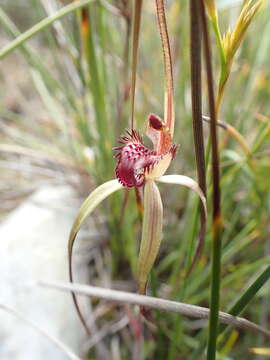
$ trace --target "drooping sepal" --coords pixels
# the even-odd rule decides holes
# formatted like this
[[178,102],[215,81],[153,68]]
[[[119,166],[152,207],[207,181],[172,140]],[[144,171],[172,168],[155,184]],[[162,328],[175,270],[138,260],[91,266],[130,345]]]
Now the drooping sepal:
[[150,270],[151,270],[153,266],[157,256],[160,246],[162,236],[163,216],[163,207],[161,198],[160,193],[157,186],[154,181],[150,180],[146,182],[144,192],[144,212],[142,234],[139,256],[138,263],[138,290],[140,294],[145,294],[145,291]]
[[187,275],[192,271],[201,254],[203,248],[206,229],[207,215],[207,204],[206,199],[203,192],[196,181],[191,178],[187,176],[181,175],[165,175],[156,180],[162,183],[172,184],[176,184],[181,185],[187,187],[196,192],[200,199],[202,206],[202,210],[203,208],[199,234],[198,243],[193,260],[188,270]]
[[[82,225],[86,219],[103,200],[110,195],[123,187],[116,179],[107,182],[101,185],[92,192],[90,194],[83,203],[78,212],[74,222],[69,236],[68,249],[69,276],[70,282],[73,282],[73,270],[72,263],[73,247],[78,233]],[[90,334],[90,331],[82,314],[76,297],[74,293],[72,293],[72,296],[74,304],[80,319],[86,331]]]

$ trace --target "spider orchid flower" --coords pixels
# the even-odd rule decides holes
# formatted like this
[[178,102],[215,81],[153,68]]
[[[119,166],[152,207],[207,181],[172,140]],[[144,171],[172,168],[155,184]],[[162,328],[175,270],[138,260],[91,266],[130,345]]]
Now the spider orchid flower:
[[[206,201],[202,191],[194,180],[184,175],[164,175],[171,162],[175,156],[177,150],[177,146],[173,144],[170,129],[157,115],[150,114],[148,120],[146,135],[153,141],[153,149],[149,149],[144,145],[141,137],[135,130],[127,131],[126,136],[122,136],[119,141],[121,145],[113,149],[118,152],[115,156],[118,160],[115,172],[117,178],[104,183],[98,187],[89,195],[80,208],[72,228],[69,239],[68,251],[69,255],[69,269],[70,281],[73,282],[72,260],[73,246],[78,232],[85,220],[102,201],[115,192],[122,189],[135,187],[143,189],[143,204],[144,208],[143,215],[142,234],[138,262],[137,276],[138,290],[139,294],[145,294],[148,277],[158,254],[162,237],[163,219],[163,207],[161,197],[156,182],[182,185],[191,189],[197,193],[203,206],[205,219],[206,219]],[[75,294],[73,294],[73,299],[78,313],[87,330],[87,327],[79,309]]]
[[179,175],[164,175],[175,156],[177,150],[177,146],[173,144],[170,128],[155,114],[149,114],[146,135],[150,138],[153,144],[153,149],[149,149],[143,144],[141,136],[134,130],[128,131],[126,136],[122,136],[118,142],[122,145],[114,148],[118,152],[115,156],[118,160],[115,173],[119,183],[126,187],[144,187],[144,209],[142,235],[138,263],[138,290],[140,294],[145,294],[148,276],[158,254],[162,236],[163,208],[161,197],[157,186],[155,182],[172,183],[183,185],[188,187],[195,191],[199,196],[202,202],[206,218],[206,202],[203,194],[196,182],[187,176]]
[[[147,148],[143,143],[141,136],[133,129],[120,138],[120,146],[113,148],[117,152],[115,156],[118,160],[115,172],[116,178],[105,183],[96,188],[86,199],[79,210],[70,234],[68,247],[69,261],[69,271],[70,281],[73,282],[72,260],[73,246],[78,232],[85,220],[103,200],[116,191],[127,188],[141,188],[143,192],[143,211],[142,234],[138,259],[137,276],[138,290],[139,294],[145,294],[148,277],[158,254],[162,237],[163,219],[163,207],[160,193],[156,183],[176,184],[186,186],[197,193],[202,204],[204,219],[201,224],[199,246],[202,241],[204,234],[206,218],[206,200],[202,191],[194,180],[184,175],[164,175],[176,154],[177,146],[173,144],[174,120],[173,85],[173,77],[169,41],[165,15],[164,0],[156,0],[157,14],[163,48],[165,75],[165,93],[164,121],[153,113],[148,116],[146,134],[154,144],[152,149]],[[133,68],[132,95],[132,129],[133,125],[136,62],[134,60]],[[89,334],[88,328],[79,308],[75,294],[72,294],[75,306],[83,324]],[[137,18],[137,26],[134,25],[134,31],[139,31],[139,19],[141,9],[139,5],[135,10],[135,24]],[[138,39],[135,35],[134,58],[136,59]]]
[[140,135],[135,130],[127,131],[127,135],[120,138],[119,143],[123,145],[113,148],[113,150],[119,151],[115,157],[118,158],[118,162],[115,173],[118,180],[125,187],[140,187],[145,185],[146,181],[153,181],[161,177],[165,173],[176,153],[177,146],[172,143],[171,136],[169,130],[159,117],[153,114],[149,115],[148,128],[146,133],[153,143],[154,147],[152,150],[147,148],[143,143]]

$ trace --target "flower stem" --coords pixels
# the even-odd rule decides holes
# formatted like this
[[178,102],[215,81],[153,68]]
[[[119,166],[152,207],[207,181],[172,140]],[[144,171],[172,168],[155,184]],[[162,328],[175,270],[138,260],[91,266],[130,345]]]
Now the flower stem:
[[207,355],[207,360],[214,360],[216,357],[216,346],[218,331],[218,316],[220,300],[220,284],[221,262],[220,263],[221,255],[221,244],[220,229],[216,229],[212,239],[213,243],[212,248],[212,267],[211,290],[210,317],[209,320],[209,333]]
[[164,0],[156,0],[157,17],[160,33],[162,45],[164,62],[165,89],[164,95],[165,99],[164,110],[164,119],[172,137],[174,132],[174,117],[175,119],[174,110],[174,89],[173,80],[172,59],[170,45],[168,30],[167,26],[165,8],[164,4]]
[[213,207],[212,240],[212,267],[211,290],[210,308],[209,331],[207,354],[207,360],[216,360],[216,348],[218,329],[218,318],[220,298],[220,284],[221,262],[221,235],[222,227],[220,201],[220,192],[219,155],[218,148],[217,123],[213,76],[212,68],[211,49],[205,9],[203,0],[199,0],[199,6],[201,18],[202,29],[204,48],[205,63],[207,76],[209,111],[211,120],[210,127],[210,132],[212,147],[212,169],[213,191]]

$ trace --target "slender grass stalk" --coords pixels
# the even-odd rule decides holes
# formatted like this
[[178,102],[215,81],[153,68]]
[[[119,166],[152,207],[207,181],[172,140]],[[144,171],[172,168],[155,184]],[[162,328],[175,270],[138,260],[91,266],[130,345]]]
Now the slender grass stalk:
[[125,21],[125,37],[123,53],[123,60],[122,77],[121,75],[122,83],[122,89],[119,101],[118,102],[118,106],[117,119],[118,117],[117,126],[117,133],[121,133],[123,129],[124,125],[124,106],[127,101],[128,101],[129,97],[129,85],[130,87],[129,80],[129,67],[130,49],[131,27],[131,18],[129,14],[128,14],[124,17]]
[[198,2],[193,0],[190,4],[190,37],[191,35],[190,48],[191,67],[192,103],[193,129],[197,170],[198,174],[199,184],[204,193],[206,192],[205,163],[204,152],[203,124],[202,123],[202,101],[201,94],[202,96],[201,77],[201,32],[200,19],[198,9]]
[[[254,144],[252,147],[252,151],[253,153],[257,152],[264,143],[268,138],[270,135],[270,119],[266,117],[264,120],[265,120],[265,124],[263,124],[262,129],[259,133],[257,137],[254,142]],[[259,116],[258,118],[260,118]]]
[[133,26],[133,30],[132,51],[132,67],[131,90],[131,129],[134,129],[135,124],[134,123],[135,98],[136,83],[137,65],[138,54],[139,40],[140,31],[141,17],[142,10],[143,0],[137,0],[135,1],[134,2],[134,7]]
[[106,163],[106,168],[110,164],[109,157],[111,154],[110,150],[104,141],[104,135],[109,139],[111,133],[107,119],[106,107],[105,98],[105,92],[102,83],[98,63],[94,41],[93,36],[93,26],[91,21],[89,9],[84,7],[81,11],[82,18],[81,19],[81,27],[82,37],[84,48],[84,52],[88,67],[89,75],[89,82],[94,105],[96,120],[97,127],[99,136],[98,141],[102,159],[102,164]]
[[[247,156],[249,156],[251,155],[251,151],[248,145],[246,140],[235,127],[227,123],[221,121],[217,121],[217,125],[221,128],[227,131],[229,135],[235,139],[241,147]],[[203,120],[209,122],[211,122],[210,121],[209,117],[205,116],[203,116]]]
[[[198,306],[184,303],[167,300],[133,293],[109,289],[86,285],[50,281],[39,281],[36,285],[48,288],[53,288],[61,291],[74,293],[86,296],[99,298],[120,303],[121,304],[133,304],[159,310],[178,313],[188,317],[195,318],[207,319],[210,312],[208,308]],[[218,315],[222,323],[233,325],[238,328],[247,329],[256,333],[259,333],[270,339],[270,332],[259,326],[243,318],[235,317],[229,314],[223,312],[219,312]]]
[[[53,76],[42,60],[42,58],[33,50],[31,46],[24,41],[20,46],[20,48],[24,56],[30,67],[38,71],[42,75],[43,79],[46,79],[47,86],[51,91],[55,92],[56,88],[62,94],[64,94],[67,100],[71,107],[75,109],[76,107],[74,100],[64,89],[63,85]],[[14,41],[22,36],[17,27],[3,10],[4,9],[0,8],[0,21],[3,26],[10,36],[17,38]]]
[[106,62],[106,43],[107,45],[106,36],[106,32],[107,28],[105,18],[105,9],[101,6],[96,4],[89,4],[91,5],[89,6],[94,8],[94,5],[95,5],[96,15],[97,13],[97,19],[96,23],[98,36],[98,43],[100,43],[100,53],[99,62],[101,63],[100,70],[101,68],[100,74],[101,72],[101,83],[103,88],[105,88],[105,84],[109,83],[108,82],[108,76]]
[[[234,316],[239,316],[254,298],[258,292],[266,283],[270,278],[270,264],[255,280],[248,288],[231,307],[228,311],[228,313]],[[196,350],[193,355],[191,360],[196,359],[203,351],[206,345],[206,343],[201,335],[200,337],[200,346]],[[219,334],[222,340],[222,335],[224,335],[228,329],[228,325],[221,324],[219,328]]]
[[[266,268],[256,279],[248,288],[231,307],[228,311],[231,315],[237,316],[243,312],[246,307],[255,296],[258,292],[265,284],[270,278],[270,265],[266,267]],[[220,328],[220,332],[222,333],[226,328],[223,324]]]
[[209,333],[207,355],[207,360],[215,360],[216,356],[216,346],[218,330],[218,317],[220,297],[220,283],[221,261],[221,234],[222,226],[220,200],[220,187],[219,160],[216,113],[213,76],[211,54],[211,48],[208,30],[207,20],[205,10],[205,6],[203,0],[199,0],[199,6],[201,19],[204,48],[204,54],[206,67],[209,107],[210,118],[211,120],[210,127],[212,162],[213,195],[213,207],[212,242],[212,267],[211,290],[210,316],[209,323]]
[[[191,87],[193,128],[193,133],[195,148],[195,153],[198,179],[199,185],[206,197],[206,175],[205,166],[204,143],[203,131],[202,110],[202,102],[201,71],[201,27],[197,1],[190,1],[190,39],[191,37],[190,46],[191,68]],[[202,226],[200,230],[199,239],[199,243],[193,260],[188,271],[188,275],[192,270],[201,253],[203,246],[206,227]],[[204,209],[200,208],[201,218],[201,223],[205,223],[204,219],[203,210]]]
[[15,39],[6,45],[0,52],[0,58],[4,58],[8,54],[24,44],[28,40],[48,27],[54,22],[58,20],[72,12],[87,5],[96,0],[79,0],[74,3],[68,5],[62,8],[53,15],[47,17],[36,24],[28,30],[21,34]]
[[222,37],[219,26],[217,17],[215,17],[210,19],[211,22],[215,33],[216,35],[218,46],[219,53],[221,66],[221,74],[224,70],[225,72],[226,61],[223,47],[222,42]]

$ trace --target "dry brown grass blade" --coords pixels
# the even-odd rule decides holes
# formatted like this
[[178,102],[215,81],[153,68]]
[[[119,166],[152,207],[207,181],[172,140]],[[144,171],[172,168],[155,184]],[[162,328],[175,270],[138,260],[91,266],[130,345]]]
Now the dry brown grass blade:
[[31,321],[22,314],[16,310],[9,306],[2,303],[0,303],[0,309],[4,311],[9,313],[14,316],[19,320],[23,321],[24,322],[36,331],[40,333],[42,336],[46,338],[63,352],[66,354],[67,358],[71,359],[72,360],[81,360],[78,356],[71,351],[66,345],[59,340],[48,333],[43,329],[41,328],[36,324]]
[[[210,311],[208,308],[198,306],[174,301],[126,292],[85,285],[67,283],[51,281],[39,281],[36,285],[43,287],[56,289],[61,291],[72,292],[81,295],[103,299],[123,304],[128,304],[137,305],[158,310],[179,313],[185,316],[193,318],[208,319]],[[224,312],[219,312],[219,319],[221,323],[232,325],[238,328],[252,331],[257,334],[261,334],[270,340],[270,331],[269,331],[250,321],[244,318],[234,316]]]

